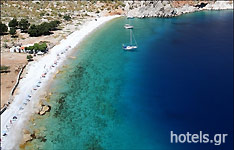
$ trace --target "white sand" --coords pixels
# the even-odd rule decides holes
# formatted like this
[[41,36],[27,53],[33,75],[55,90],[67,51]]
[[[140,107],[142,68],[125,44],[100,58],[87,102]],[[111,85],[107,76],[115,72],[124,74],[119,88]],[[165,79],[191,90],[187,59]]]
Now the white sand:
[[[26,68],[28,73],[25,78],[22,79],[19,84],[19,94],[15,96],[14,101],[10,105],[6,111],[1,115],[1,145],[2,149],[19,149],[19,143],[21,142],[24,125],[31,115],[37,110],[37,106],[39,102],[39,97],[41,93],[46,91],[43,91],[43,87],[46,87],[47,83],[52,77],[55,73],[57,67],[58,68],[66,58],[67,54],[84,39],[86,35],[87,35],[94,30],[104,23],[110,20],[120,16],[109,16],[107,17],[103,17],[97,18],[97,21],[93,20],[85,23],[81,28],[81,29],[71,34],[65,39],[61,41],[59,45],[57,45],[50,50],[49,54],[48,54],[37,61],[30,63]],[[41,75],[47,71],[45,78]],[[13,120],[13,116],[17,116],[17,120]],[[7,132],[7,136],[3,136],[3,132]],[[20,110],[20,106],[24,108],[23,110]],[[53,63],[57,60],[57,65]],[[31,99],[28,95],[32,95]],[[38,90],[33,90],[34,87]],[[12,120],[12,124],[11,125],[10,120]],[[27,102],[27,105],[23,104]],[[9,127],[8,131],[6,127]],[[38,85],[41,87],[36,87]],[[25,100],[29,99],[30,101]],[[54,67],[50,66],[54,65]],[[37,82],[41,81],[41,83]]]

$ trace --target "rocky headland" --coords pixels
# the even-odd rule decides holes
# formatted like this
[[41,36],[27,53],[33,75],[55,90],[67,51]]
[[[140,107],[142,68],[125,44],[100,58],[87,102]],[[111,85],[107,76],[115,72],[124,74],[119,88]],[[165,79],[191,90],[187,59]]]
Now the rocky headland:
[[216,10],[233,9],[233,1],[125,1],[125,8],[126,16],[130,16],[139,18],[150,17],[173,17],[188,13],[205,10]]

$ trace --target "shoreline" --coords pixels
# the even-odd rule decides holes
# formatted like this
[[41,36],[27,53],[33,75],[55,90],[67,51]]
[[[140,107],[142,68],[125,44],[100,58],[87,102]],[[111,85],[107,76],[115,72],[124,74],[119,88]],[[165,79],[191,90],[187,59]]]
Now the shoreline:
[[[105,23],[115,18],[120,17],[120,15],[116,15],[110,16],[105,17],[95,18],[91,21],[84,23],[80,29],[70,34],[64,39],[60,41],[58,45],[54,46],[48,54],[41,58],[37,61],[31,63],[26,67],[27,73],[25,77],[20,81],[19,86],[19,91],[17,95],[15,95],[14,100],[7,109],[1,116],[2,123],[1,124],[1,143],[2,149],[14,149],[14,148],[18,149],[17,145],[20,144],[22,135],[22,130],[25,124],[25,122],[29,119],[32,114],[38,110],[37,105],[40,101],[40,97],[46,94],[43,89],[47,87],[53,79],[52,78],[55,74],[59,67],[61,67],[64,61],[71,52],[75,50],[73,49],[80,44],[85,38],[88,35],[93,31]],[[18,119],[12,119],[15,115]],[[8,135],[3,136],[4,132]],[[97,21],[94,20],[97,19]]]

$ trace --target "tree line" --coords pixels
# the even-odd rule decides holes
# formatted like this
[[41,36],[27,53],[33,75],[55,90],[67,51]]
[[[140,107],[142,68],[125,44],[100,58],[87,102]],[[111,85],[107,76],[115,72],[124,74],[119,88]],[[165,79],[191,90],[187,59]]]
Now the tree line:
[[48,35],[52,33],[50,32],[56,30],[56,29],[61,22],[56,20],[57,21],[45,22],[44,22],[38,25],[31,25],[29,29],[28,30],[29,35],[35,37],[43,35]]
[[[27,21],[29,20],[23,19],[22,19],[19,21],[18,22],[16,18],[13,18],[8,24],[8,25],[10,28],[9,32],[13,37],[16,33],[16,29],[20,29],[23,32],[27,32],[28,29],[30,25],[31,24]],[[4,34],[4,33],[8,32],[8,28],[7,25],[6,25],[1,22],[0,23],[0,34]]]
[[[16,18],[14,18],[8,23],[8,27],[7,26],[7,25],[0,22],[0,33],[1,35],[6,33],[8,32],[8,28],[9,26],[10,28],[9,32],[13,38],[16,34],[16,29],[20,29],[22,31],[20,32],[28,33],[31,37],[35,37],[43,35],[48,35],[52,33],[50,32],[56,30],[59,25],[61,22],[57,20],[52,21],[48,22],[44,22],[38,25],[33,24],[33,25],[30,24],[27,19],[22,19],[19,21],[18,22]],[[68,21],[72,19],[71,18],[69,15],[65,15],[64,18],[64,20]]]

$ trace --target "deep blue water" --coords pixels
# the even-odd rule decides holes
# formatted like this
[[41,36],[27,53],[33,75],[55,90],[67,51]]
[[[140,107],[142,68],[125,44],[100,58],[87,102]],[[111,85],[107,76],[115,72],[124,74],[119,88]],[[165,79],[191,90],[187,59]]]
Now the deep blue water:
[[[197,149],[201,150],[214,149],[233,149],[233,11],[207,11],[184,15],[179,17],[166,19],[145,19],[135,22],[136,29],[134,29],[140,47],[137,52],[126,54],[129,57],[136,57],[128,67],[128,76],[129,83],[125,91],[124,95],[131,99],[127,107],[128,120],[134,121],[138,129],[148,133],[147,137],[152,137],[152,142],[164,145],[170,145],[168,149]],[[170,131],[179,134],[188,132],[199,134],[199,131],[213,135],[219,133],[224,133],[229,134],[226,143],[216,147],[212,144],[170,144]],[[150,34],[152,38],[144,38],[145,34]],[[140,23],[148,22],[142,29]]]
[[[121,45],[129,39],[129,32],[122,26],[129,22],[124,18],[116,19],[108,23],[93,33],[78,47],[78,51],[74,55],[78,57],[67,61],[67,65],[57,77],[51,90],[53,94],[49,102],[52,107],[50,114],[39,118],[36,128],[42,128],[39,133],[45,135],[46,141],[34,140],[32,142],[35,148],[54,149],[62,148],[67,149],[140,149],[176,150],[208,150],[212,149],[227,150],[233,149],[233,27],[233,11],[207,11],[194,13],[172,18],[156,18],[134,19],[130,21],[134,26],[134,33],[139,47],[137,51],[126,52],[121,49]],[[186,132],[197,134],[201,131],[212,136],[216,134],[227,134],[226,143],[218,146],[209,143],[203,144],[170,144],[170,131],[179,134],[186,134]]]

